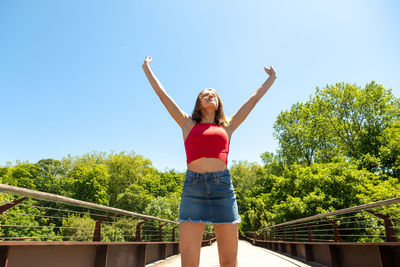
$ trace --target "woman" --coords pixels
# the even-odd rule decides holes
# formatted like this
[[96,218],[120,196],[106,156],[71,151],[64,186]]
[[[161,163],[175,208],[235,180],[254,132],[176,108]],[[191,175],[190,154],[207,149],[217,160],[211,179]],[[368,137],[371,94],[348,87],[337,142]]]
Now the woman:
[[245,119],[256,104],[272,85],[276,78],[276,74],[273,67],[264,68],[269,77],[243,105],[233,116],[227,119],[223,111],[223,105],[219,96],[214,89],[205,89],[199,93],[192,116],[190,116],[180,109],[174,101],[166,92],[163,87],[150,68],[151,57],[146,57],[142,67],[152,87],[173,118],[181,128],[187,157],[187,170],[181,200],[179,215],[179,223],[181,261],[183,267],[199,265],[202,239],[205,223],[212,223],[215,231],[218,247],[220,266],[225,267],[237,266],[238,226],[241,220],[238,212],[235,193],[227,166],[227,160],[229,149],[229,144],[232,134]]

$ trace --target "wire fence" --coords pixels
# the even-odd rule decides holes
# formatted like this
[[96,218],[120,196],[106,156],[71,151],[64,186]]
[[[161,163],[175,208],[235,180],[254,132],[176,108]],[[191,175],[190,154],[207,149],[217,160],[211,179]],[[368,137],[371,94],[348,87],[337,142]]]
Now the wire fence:
[[306,242],[398,242],[400,235],[400,225],[398,222],[400,218],[400,197],[376,202],[331,212],[312,216],[283,223],[264,227],[256,231],[246,232],[246,236],[252,239],[260,240],[281,241]]
[[[179,238],[178,222],[174,221],[95,204],[37,191],[0,184],[0,237],[0,241],[80,241],[89,242],[93,241],[112,242],[177,242]],[[214,235],[208,227],[204,233],[204,239],[211,239]]]

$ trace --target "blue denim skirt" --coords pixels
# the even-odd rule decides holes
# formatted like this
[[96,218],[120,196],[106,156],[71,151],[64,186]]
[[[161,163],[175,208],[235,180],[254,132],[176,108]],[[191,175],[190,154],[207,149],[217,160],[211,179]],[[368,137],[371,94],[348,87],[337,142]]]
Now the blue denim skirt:
[[201,173],[194,172],[187,170],[182,193],[179,214],[178,222],[199,222],[217,224],[233,224],[240,223],[241,219],[238,213],[237,201],[229,171],[228,169],[222,171]]

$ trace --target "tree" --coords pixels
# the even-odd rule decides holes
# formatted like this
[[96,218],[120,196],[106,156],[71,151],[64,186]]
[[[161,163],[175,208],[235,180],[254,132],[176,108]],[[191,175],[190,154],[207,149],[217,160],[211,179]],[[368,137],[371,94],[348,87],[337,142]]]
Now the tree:
[[75,166],[73,170],[69,173],[68,182],[67,186],[72,197],[81,200],[104,205],[108,205],[108,194],[107,196],[109,174],[105,165],[92,163],[89,165],[85,165],[81,163]]
[[37,190],[50,193],[56,194],[60,194],[60,181],[61,177],[65,174],[63,167],[62,169],[61,161],[52,159],[42,159],[35,164],[39,167],[41,171],[35,182]]
[[104,162],[107,166],[110,177],[108,184],[108,192],[110,199],[110,205],[115,207],[119,195],[125,192],[126,188],[133,184],[141,184],[141,180],[150,177],[153,181],[158,179],[157,171],[152,165],[151,161],[147,159],[140,155],[135,155],[134,152],[127,154],[123,152],[122,153],[109,155],[108,159]]
[[381,144],[378,139],[382,132],[396,120],[400,118],[400,101],[392,95],[391,90],[388,90],[372,81],[363,88],[354,85],[343,83],[337,83],[335,86],[331,85],[322,90],[317,88],[316,95],[312,101],[321,107],[322,114],[326,123],[334,134],[336,143],[345,151],[346,155],[352,158],[358,158],[365,154],[370,153],[371,155],[378,156]]
[[[274,136],[279,140],[278,156],[275,158],[283,160],[288,166],[294,163],[309,165],[313,163],[325,163],[335,161],[335,158],[345,156],[347,160],[357,163],[360,168],[365,168],[371,171],[382,170],[393,175],[398,175],[396,162],[398,154],[397,150],[395,125],[400,118],[400,100],[392,95],[391,91],[372,81],[363,88],[347,83],[338,83],[334,85],[328,85],[322,89],[317,87],[316,92],[306,103],[295,103],[289,111],[282,111],[274,125]],[[385,160],[381,162],[381,156],[386,156]],[[385,150],[385,146],[392,147]]]
[[131,184],[125,191],[124,193],[119,194],[115,202],[115,206],[119,208],[131,211],[138,213],[143,213],[148,204],[154,199],[154,196],[150,194],[150,192],[140,185],[136,184]]

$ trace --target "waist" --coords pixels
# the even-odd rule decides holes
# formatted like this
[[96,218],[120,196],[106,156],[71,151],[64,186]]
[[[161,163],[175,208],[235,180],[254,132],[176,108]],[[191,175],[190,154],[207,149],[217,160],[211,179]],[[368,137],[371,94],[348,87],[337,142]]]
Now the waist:
[[210,172],[196,172],[189,170],[186,171],[186,177],[200,178],[209,179],[217,178],[226,176],[230,174],[228,169],[225,169],[225,170]]
[[226,163],[222,160],[218,158],[207,158],[203,157],[198,159],[194,160],[187,165],[187,169],[191,171],[200,173],[211,172],[223,171],[223,170],[227,169],[227,167]]

